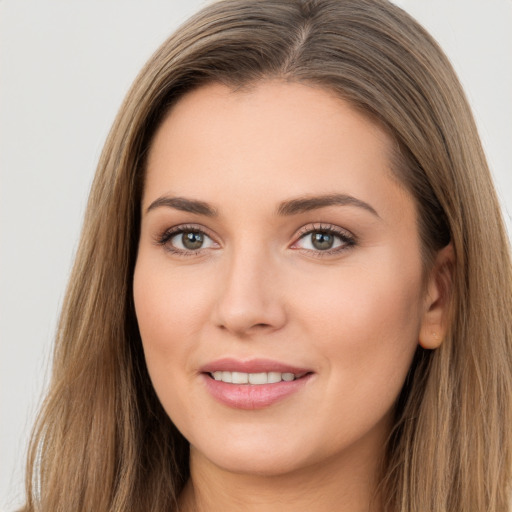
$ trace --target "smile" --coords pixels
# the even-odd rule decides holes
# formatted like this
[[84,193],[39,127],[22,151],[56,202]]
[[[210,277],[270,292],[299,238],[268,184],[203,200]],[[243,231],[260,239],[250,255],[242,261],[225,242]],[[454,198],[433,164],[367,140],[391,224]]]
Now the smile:
[[297,374],[286,372],[282,373],[273,371],[267,372],[250,373],[231,371],[216,371],[209,374],[214,380],[226,383],[237,384],[263,385],[266,384],[276,384],[283,381],[286,382],[290,382],[303,377],[306,373]]
[[282,362],[265,359],[242,360],[231,358],[225,358],[214,361],[200,368],[200,375],[207,392],[214,400],[232,409],[252,410],[265,408],[301,392],[312,380],[315,373],[308,368],[293,366]]

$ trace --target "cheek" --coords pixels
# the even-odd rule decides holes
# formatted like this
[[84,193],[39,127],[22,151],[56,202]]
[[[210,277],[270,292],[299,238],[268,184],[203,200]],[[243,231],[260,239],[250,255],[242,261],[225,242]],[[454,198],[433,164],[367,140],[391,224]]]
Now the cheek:
[[194,372],[192,365],[194,351],[197,349],[196,342],[200,337],[196,335],[204,319],[204,304],[207,300],[205,290],[191,283],[183,282],[183,278],[142,254],[139,258],[135,269],[133,286],[136,315],[148,370],[156,391],[164,405],[175,395],[168,390],[180,385],[181,378]]
[[302,325],[304,330],[309,329],[308,337],[314,340],[316,353],[320,355],[321,377],[324,384],[324,399],[317,402],[315,418],[324,418],[333,443],[342,445],[348,439],[355,439],[363,432],[370,432],[377,425],[391,421],[391,414],[411,364],[417,345],[419,309],[417,289],[411,281],[398,281],[374,274],[351,279],[347,277],[339,288],[326,295],[312,295],[307,303],[302,304],[309,320]]
[[201,418],[196,418],[198,412],[189,406],[195,399],[193,392],[182,393],[197,370],[193,365],[199,346],[197,333],[204,322],[206,295],[206,290],[183,279],[183,272],[177,274],[153,259],[142,254],[136,265],[133,284],[135,309],[147,367],[154,389],[163,407],[176,424],[187,430],[197,422],[201,424]]
[[[413,327],[418,328],[420,313],[420,292],[421,281],[419,275],[397,271],[391,272],[389,268],[385,271],[353,267],[343,269],[338,276],[334,274],[327,280],[331,285],[318,287],[318,283],[304,284],[309,293],[297,293],[299,305],[304,311],[304,319],[316,326],[320,324],[325,335],[330,338],[337,335],[344,338],[361,338],[365,332],[379,332],[383,335],[394,331],[398,334]],[[366,339],[371,344],[373,336]]]
[[413,259],[411,264],[391,255],[379,254],[378,264],[340,268],[338,276],[333,275],[329,282],[339,284],[319,289],[309,285],[313,293],[296,295],[302,300],[297,307],[301,309],[304,320],[301,327],[315,343],[317,349],[331,373],[332,381],[344,389],[359,390],[353,396],[364,394],[383,397],[392,401],[399,392],[417,346],[421,315],[421,263]]
[[176,350],[173,340],[180,339],[180,333],[186,332],[190,338],[201,325],[204,318],[206,306],[210,301],[207,287],[197,283],[205,284],[198,273],[190,275],[182,271],[177,271],[149,258],[139,257],[134,274],[134,299],[137,319],[143,342],[159,350]]

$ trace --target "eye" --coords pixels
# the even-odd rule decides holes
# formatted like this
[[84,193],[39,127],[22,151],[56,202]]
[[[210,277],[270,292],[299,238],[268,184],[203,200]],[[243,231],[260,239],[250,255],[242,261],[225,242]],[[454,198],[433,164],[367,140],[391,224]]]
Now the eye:
[[219,245],[209,236],[203,231],[194,227],[177,227],[166,231],[162,236],[158,238],[157,243],[163,246],[170,252],[180,254],[187,255],[187,253],[195,253],[204,249],[215,248]]
[[322,226],[313,228],[309,227],[303,229],[299,239],[295,243],[293,247],[309,251],[328,253],[335,253],[351,247],[355,244],[355,238],[348,232],[339,228],[331,226],[327,227]]
[[169,241],[173,246],[181,250],[190,250],[194,251],[203,248],[210,247],[213,242],[208,236],[203,233],[196,231],[184,231],[171,237]]

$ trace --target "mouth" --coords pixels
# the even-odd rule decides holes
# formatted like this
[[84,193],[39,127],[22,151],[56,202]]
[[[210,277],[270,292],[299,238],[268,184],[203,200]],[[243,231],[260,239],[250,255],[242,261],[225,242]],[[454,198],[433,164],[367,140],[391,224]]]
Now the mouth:
[[207,374],[216,381],[232,384],[243,385],[255,385],[276,384],[282,382],[291,382],[302,378],[311,372],[302,372],[297,374],[290,372],[279,372],[275,371],[251,373],[232,371],[224,371],[218,370]]
[[297,367],[269,360],[258,360],[242,361],[229,358],[215,361],[201,368],[201,373],[208,392],[217,401],[230,408],[251,410],[265,408],[301,392],[313,378],[314,372],[309,369]]

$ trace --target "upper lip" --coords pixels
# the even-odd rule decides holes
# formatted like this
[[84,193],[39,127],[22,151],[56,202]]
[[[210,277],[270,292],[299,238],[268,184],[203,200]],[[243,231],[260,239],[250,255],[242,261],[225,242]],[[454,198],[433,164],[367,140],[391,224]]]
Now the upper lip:
[[204,373],[212,373],[216,371],[226,371],[247,373],[277,372],[282,373],[292,373],[296,375],[308,373],[312,371],[307,368],[294,366],[274,360],[264,359],[260,359],[240,360],[228,357],[216,360],[206,364],[200,368],[200,371]]

